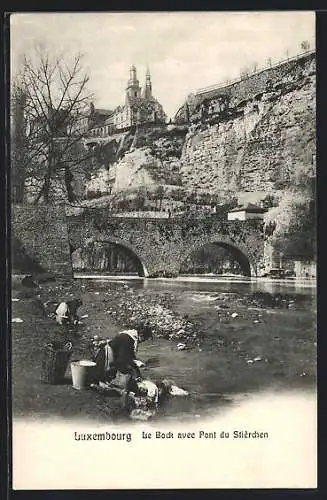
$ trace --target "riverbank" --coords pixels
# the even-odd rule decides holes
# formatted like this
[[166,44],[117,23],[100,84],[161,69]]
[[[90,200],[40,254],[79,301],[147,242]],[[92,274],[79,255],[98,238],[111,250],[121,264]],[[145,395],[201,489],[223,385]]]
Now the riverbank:
[[[22,323],[12,323],[13,404],[15,415],[79,417],[105,420],[119,418],[119,401],[113,397],[109,399],[90,391],[79,392],[72,389],[69,370],[66,385],[48,386],[39,382],[43,347],[51,339],[72,340],[74,347],[73,360],[89,356],[87,344],[92,335],[111,337],[125,326],[137,326],[144,318],[149,321],[154,331],[154,340],[140,346],[139,359],[157,358],[157,365],[147,369],[146,375],[154,380],[166,377],[173,378],[177,384],[190,391],[191,397],[186,401],[173,403],[163,410],[166,417],[202,414],[214,405],[219,405],[242,394],[270,387],[285,388],[315,388],[315,312],[312,300],[300,295],[264,294],[211,293],[188,291],[168,291],[139,290],[120,282],[78,280],[40,283],[37,289],[16,286],[13,290],[12,317],[21,319]],[[45,302],[69,299],[77,296],[82,298],[83,305],[79,312],[82,323],[76,333],[65,332],[45,314]],[[184,350],[178,350],[178,343],[185,344]]]

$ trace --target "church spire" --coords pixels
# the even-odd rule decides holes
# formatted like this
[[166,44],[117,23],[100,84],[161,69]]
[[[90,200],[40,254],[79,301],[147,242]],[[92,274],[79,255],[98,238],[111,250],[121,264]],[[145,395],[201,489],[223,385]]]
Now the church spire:
[[140,97],[140,88],[138,78],[137,80],[136,68],[133,64],[130,68],[129,73],[129,79],[127,84],[126,95],[131,98]]
[[134,85],[132,84],[136,84],[137,82],[136,67],[133,65],[130,67],[129,74],[130,72],[129,79],[128,83]]
[[145,99],[150,99],[152,96],[152,88],[151,77],[149,67],[147,67],[146,72],[146,77],[144,90],[143,94]]

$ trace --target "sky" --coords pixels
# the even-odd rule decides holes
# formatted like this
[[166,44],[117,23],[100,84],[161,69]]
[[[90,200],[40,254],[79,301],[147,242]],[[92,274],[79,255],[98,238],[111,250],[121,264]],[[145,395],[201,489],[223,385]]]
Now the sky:
[[163,106],[168,117],[173,117],[190,92],[214,84],[222,83],[227,79],[237,78],[241,69],[254,63],[265,67],[268,57],[274,62],[300,52],[300,42],[308,40],[313,49],[315,44],[315,12],[284,11],[280,12],[216,12],[212,12],[86,13],[14,13],[11,18],[11,61],[13,73],[18,68],[23,54],[32,50],[35,44],[42,44],[52,53],[64,51],[68,54],[83,52],[85,68],[90,74],[89,89],[94,93],[96,106],[112,109],[124,102],[126,85],[130,66],[135,64],[140,85],[144,84],[146,68],[149,67],[151,73],[153,94]]

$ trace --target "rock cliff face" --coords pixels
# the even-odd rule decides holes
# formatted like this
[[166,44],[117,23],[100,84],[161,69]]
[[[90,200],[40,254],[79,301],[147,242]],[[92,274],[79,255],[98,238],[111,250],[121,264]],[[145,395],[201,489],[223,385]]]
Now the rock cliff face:
[[[86,185],[86,194],[97,193],[104,196],[112,192],[113,194],[126,190],[136,190],[141,187],[152,189],[161,184],[180,185],[179,164],[179,159],[181,155],[185,136],[188,130],[186,126],[163,126],[157,127],[141,127],[124,134],[113,136],[103,142],[108,143],[101,146],[102,150],[108,149],[113,154],[102,154],[96,168],[93,167],[91,179]],[[114,143],[114,148],[110,147]]]
[[[204,188],[213,191],[260,191],[269,192],[287,189],[302,182],[304,177],[315,175],[312,160],[315,153],[315,58],[313,53],[289,64],[281,71],[273,74],[274,80],[263,79],[249,88],[249,94],[244,98],[244,92],[238,92],[236,87],[228,97],[228,105],[221,112],[211,113],[206,109],[198,123],[192,125],[186,137],[181,158],[181,175],[183,185]],[[210,106],[212,98],[206,104]]]
[[124,190],[124,189],[137,188],[142,186],[151,188],[163,184],[180,185],[180,179],[179,171],[180,167],[179,161],[184,143],[184,139],[187,131],[187,127],[176,127],[167,125],[167,127],[145,129],[141,129],[135,132],[131,149],[125,152],[124,156],[115,163],[111,170],[114,177],[113,192]]
[[[315,53],[308,53],[298,58],[257,73],[226,87],[197,95],[187,100],[187,123],[177,125],[142,127],[112,136],[102,143],[89,140],[88,145],[78,144],[71,152],[74,161],[67,160],[67,169],[60,168],[51,184],[51,202],[76,201],[145,186],[152,188],[162,184],[175,185],[217,193],[228,198],[245,192],[278,193],[282,194],[292,186],[304,186],[315,173],[312,159],[315,152]],[[34,178],[26,180],[28,201],[33,201],[44,180],[39,172]],[[81,156],[86,156],[85,162],[75,161]]]
[[156,184],[154,176],[150,173],[160,169],[160,165],[157,159],[153,158],[149,150],[145,148],[141,148],[125,154],[123,158],[113,166],[112,173],[114,180],[112,191],[113,193],[133,188],[133,189],[141,187],[152,187]]

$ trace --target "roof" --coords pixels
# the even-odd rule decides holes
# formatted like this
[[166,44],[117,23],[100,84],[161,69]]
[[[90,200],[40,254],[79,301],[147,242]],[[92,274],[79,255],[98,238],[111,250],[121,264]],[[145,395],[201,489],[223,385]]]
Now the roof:
[[256,205],[252,203],[247,203],[249,204],[240,205],[237,207],[229,211],[230,212],[237,212],[244,211],[250,213],[262,213],[266,212],[266,209],[263,208]]
[[102,108],[95,108],[94,110],[94,114],[95,113],[102,115],[109,115],[113,113],[113,110],[106,109]]
[[114,120],[113,121],[114,117],[114,113],[111,114],[113,115],[108,116],[103,123],[103,125],[109,125],[113,124]]
[[152,95],[148,98],[144,97],[142,94],[140,97],[127,96],[127,102],[131,105],[137,105],[141,106],[142,105],[146,105],[150,103],[155,103],[159,104],[158,100],[154,97]]

